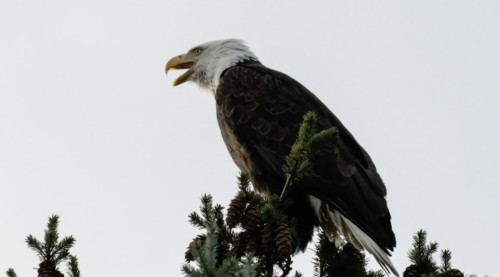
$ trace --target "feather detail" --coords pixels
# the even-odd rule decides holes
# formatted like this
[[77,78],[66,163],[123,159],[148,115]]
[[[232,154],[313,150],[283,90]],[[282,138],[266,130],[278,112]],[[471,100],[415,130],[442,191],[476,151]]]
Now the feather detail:
[[363,250],[364,249],[373,255],[381,267],[389,274],[391,273],[397,276],[400,276],[389,258],[389,254],[385,251],[371,238],[351,221],[345,217],[339,212],[335,210],[327,203],[309,194],[309,202],[320,222],[320,225],[331,242],[334,242],[337,247],[341,244],[344,238],[348,240],[352,244],[359,250]]
[[219,82],[220,76],[226,69],[244,61],[256,61],[259,59],[250,50],[244,41],[236,39],[229,39],[225,40],[212,41],[195,47],[196,48],[204,49],[204,53],[192,69],[193,73],[188,79],[199,85],[203,89],[207,89],[215,95]]

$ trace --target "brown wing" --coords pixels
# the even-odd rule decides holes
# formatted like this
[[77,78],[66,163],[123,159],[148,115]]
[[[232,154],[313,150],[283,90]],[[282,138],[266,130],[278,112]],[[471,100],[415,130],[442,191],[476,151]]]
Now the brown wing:
[[[325,129],[334,126],[339,130],[329,148],[314,160],[314,175],[302,180],[300,184],[294,184],[293,190],[304,196],[310,194],[329,203],[366,233],[384,250],[391,249],[395,246],[395,240],[390,221],[390,216],[385,199],[386,189],[370,157],[329,109],[317,98],[302,85],[285,74],[269,69],[256,61],[228,68],[221,76],[216,95],[218,119],[224,139],[233,158],[243,172],[249,173],[256,188],[261,191],[269,191],[273,193],[281,193],[285,180],[283,170],[284,158],[288,153],[297,136],[299,127],[306,112],[313,111],[318,115],[318,128]],[[311,209],[304,199],[293,199],[301,205],[308,205],[300,209]],[[317,224],[317,220],[310,220],[309,224]]]

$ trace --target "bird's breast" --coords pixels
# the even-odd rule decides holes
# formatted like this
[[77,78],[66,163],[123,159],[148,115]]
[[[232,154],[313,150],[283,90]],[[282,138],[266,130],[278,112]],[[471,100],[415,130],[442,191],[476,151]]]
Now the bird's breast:
[[234,161],[241,171],[248,174],[253,175],[256,173],[256,168],[253,162],[252,162],[250,153],[239,141],[234,132],[220,114],[218,113],[217,117],[222,137],[231,156]]

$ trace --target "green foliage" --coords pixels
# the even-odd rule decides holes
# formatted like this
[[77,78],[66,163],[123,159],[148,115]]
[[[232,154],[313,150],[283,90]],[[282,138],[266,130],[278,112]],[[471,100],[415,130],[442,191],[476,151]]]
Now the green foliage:
[[[224,253],[220,239],[224,240],[228,240],[228,233],[223,219],[222,206],[213,204],[212,196],[208,195],[203,195],[201,199],[200,214],[194,212],[189,215],[190,222],[195,226],[205,230],[207,234],[198,236],[189,246],[186,256],[188,261],[182,268],[185,275],[195,277],[200,276],[211,276],[215,277],[230,276],[246,276],[251,277],[256,276],[255,271],[255,265],[252,259],[248,259],[245,261],[240,261],[233,257],[229,257],[228,253]],[[197,266],[194,266],[188,262],[195,262]]]
[[[295,232],[293,228],[294,222],[287,217],[283,210],[289,202],[284,200],[280,201],[278,196],[273,196],[268,199],[264,198],[250,188],[248,176],[242,173],[239,179],[239,190],[228,209],[225,222],[223,218],[223,213],[220,205],[214,205],[210,195],[202,196],[201,201],[200,212],[194,212],[189,215],[189,221],[198,228],[205,230],[204,234],[198,235],[190,244],[186,253],[187,262],[183,267],[183,271],[186,276],[224,276],[228,275],[235,276],[288,276],[292,271],[292,261],[291,256],[295,249],[294,240]],[[300,276],[300,273],[296,272],[296,276]]]
[[223,219],[222,213],[223,207],[219,205],[213,206],[212,199],[212,195],[203,195],[201,198],[202,205],[200,207],[200,211],[201,215],[195,212],[194,212],[189,215],[189,219],[190,223],[197,227],[201,229],[205,229],[211,227],[210,224],[215,222],[219,219]]
[[420,274],[426,274],[430,276],[433,276],[437,274],[438,267],[435,262],[432,256],[438,249],[438,245],[435,241],[427,244],[427,233],[423,230],[419,230],[413,238],[414,241],[412,245],[412,249],[408,252],[408,256],[410,260],[415,266],[416,271]]
[[[201,246],[191,245],[190,246],[194,260],[198,264],[197,268],[189,264],[185,264],[182,268],[185,275],[194,277],[199,276],[211,276],[215,277],[234,276],[239,269],[238,261],[234,258],[224,259],[219,266],[217,262],[217,251],[218,247],[217,234],[215,228],[215,220],[213,217],[209,217],[207,222],[206,229],[207,232],[205,241]],[[248,270],[248,264],[244,269]],[[253,276],[252,274],[247,276]]]
[[10,277],[17,277],[17,275],[14,270],[13,268],[9,268],[6,272],[7,276]]
[[80,272],[78,264],[78,259],[76,256],[70,255],[69,256],[69,260],[67,264],[68,269],[67,273],[69,277],[80,277]]
[[[257,260],[257,266],[256,270],[260,276],[287,276],[292,270],[291,266],[292,262],[291,256],[295,249],[294,239],[296,235],[295,228],[295,221],[289,218],[284,211],[288,207],[290,203],[288,199],[281,199],[275,195],[271,195],[266,198],[264,198],[249,187],[248,175],[242,174],[240,178],[240,189],[235,199],[239,196],[243,196],[239,201],[244,203],[245,208],[241,210],[241,216],[237,221],[236,228],[231,229],[234,235],[232,238],[232,252],[237,258],[247,256],[255,257]],[[231,204],[225,221],[231,221],[231,215],[234,214]]]
[[287,177],[285,186],[281,195],[281,199],[286,194],[286,190],[295,182],[306,176],[313,174],[313,168],[311,160],[314,156],[318,154],[322,148],[330,142],[335,134],[338,130],[333,127],[317,132],[317,115],[313,112],[309,112],[304,115],[303,121],[300,127],[297,139],[292,146],[289,154],[285,158],[285,165],[282,167]]
[[451,264],[451,251],[448,249],[446,249],[441,251],[441,255],[442,265],[439,269],[443,273],[448,271],[452,269]]
[[[292,256],[296,247],[296,242],[295,220],[288,217],[284,211],[290,203],[287,199],[281,199],[277,196],[269,196],[266,200],[250,188],[248,177],[243,173],[239,178],[239,190],[229,206],[225,222],[222,220],[223,212],[220,205],[214,205],[211,195],[202,195],[200,212],[194,212],[189,215],[189,221],[195,226],[206,232],[197,236],[189,245],[186,255],[187,263],[183,265],[182,269],[185,276],[261,276],[272,277],[301,276],[300,272],[292,271]],[[328,240],[325,234],[321,231],[319,242],[316,246],[316,256],[315,260],[317,276],[346,276],[379,277],[385,276],[381,271],[367,271],[365,256],[347,242],[338,248]]]
[[27,235],[26,242],[28,247],[35,251],[39,257],[41,261],[45,261],[54,263],[56,265],[65,260],[69,257],[69,251],[73,246],[76,240],[71,236],[65,237],[59,242],[59,234],[57,229],[59,222],[59,215],[52,215],[49,219],[47,226],[47,228],[44,232],[44,242],[40,241],[32,235]]
[[318,242],[315,246],[315,256],[313,260],[315,271],[315,276],[321,277],[322,276],[328,276],[332,277],[337,276],[347,276],[370,277],[382,277],[385,275],[380,271],[366,271],[366,265],[367,263],[365,257],[361,252],[354,248],[352,244],[345,242],[338,247],[327,238],[326,234],[321,230],[318,235]]
[[[58,264],[69,259],[68,266],[68,275],[71,277],[80,277],[80,272],[78,268],[78,261],[76,257],[71,255],[69,251],[73,246],[76,240],[71,236],[65,237],[60,240],[58,231],[59,219],[59,215],[52,215],[47,223],[47,227],[44,231],[44,238],[43,242],[39,240],[32,235],[27,235],[26,242],[29,248],[35,251],[41,262],[38,269],[38,276],[62,277],[64,276],[57,267]],[[15,277],[17,276],[14,270],[11,267],[6,273],[8,277]]]
[[434,260],[433,255],[438,251],[438,244],[434,242],[430,243],[427,243],[427,234],[425,230],[420,230],[414,235],[412,249],[408,252],[408,256],[412,264],[406,268],[403,274],[403,277],[415,276],[432,277],[463,277],[464,275],[460,270],[452,268],[451,261],[451,251],[447,249],[441,251],[440,255],[441,261],[439,268]]

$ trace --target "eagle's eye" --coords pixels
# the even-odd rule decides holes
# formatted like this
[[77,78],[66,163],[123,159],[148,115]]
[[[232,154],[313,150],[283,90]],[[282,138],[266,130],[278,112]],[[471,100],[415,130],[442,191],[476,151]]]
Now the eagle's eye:
[[196,55],[200,55],[201,54],[201,50],[202,49],[199,48],[195,49],[194,54]]

